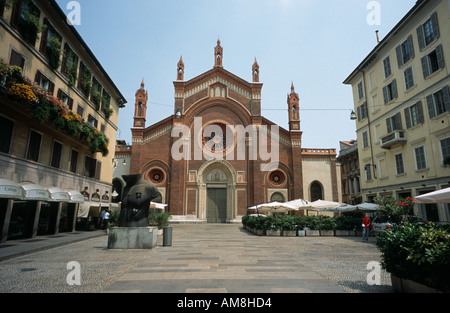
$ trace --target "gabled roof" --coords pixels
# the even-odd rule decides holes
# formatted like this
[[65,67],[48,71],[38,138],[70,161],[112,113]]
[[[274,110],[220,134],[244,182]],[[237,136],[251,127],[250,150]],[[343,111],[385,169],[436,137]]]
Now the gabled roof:
[[215,67],[189,80],[185,81],[175,81],[174,84],[183,84],[186,86],[194,85],[204,80],[206,80],[210,77],[223,76],[237,84],[250,90],[252,84],[262,85],[262,83],[251,83],[247,81],[228,71],[222,67]]

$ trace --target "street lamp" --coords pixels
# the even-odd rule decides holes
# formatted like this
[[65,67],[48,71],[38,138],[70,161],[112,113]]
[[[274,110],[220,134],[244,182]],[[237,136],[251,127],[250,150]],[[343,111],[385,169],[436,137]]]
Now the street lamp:
[[351,121],[352,120],[356,120],[357,118],[356,114],[353,109],[350,116]]

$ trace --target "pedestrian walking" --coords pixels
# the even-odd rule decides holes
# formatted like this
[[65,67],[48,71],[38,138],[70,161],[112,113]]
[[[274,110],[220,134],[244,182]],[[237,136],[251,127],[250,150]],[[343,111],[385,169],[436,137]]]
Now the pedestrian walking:
[[368,215],[369,214],[365,214],[365,216],[362,221],[363,232],[362,239],[363,241],[368,242],[369,235],[370,233],[370,229],[371,221]]
[[105,212],[106,211],[102,209],[100,213],[99,220],[99,229],[103,229],[103,221]]
[[103,216],[103,230],[107,230],[108,224],[110,218],[110,214],[109,210],[105,210],[105,212]]

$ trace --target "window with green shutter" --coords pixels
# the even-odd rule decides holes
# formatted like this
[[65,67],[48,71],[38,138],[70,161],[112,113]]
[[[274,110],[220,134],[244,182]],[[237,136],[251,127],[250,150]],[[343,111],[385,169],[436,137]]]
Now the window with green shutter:
[[440,34],[439,29],[438,21],[436,12],[434,12],[428,20],[417,28],[417,33],[420,51],[424,50],[427,46],[431,44],[434,40],[438,38]]

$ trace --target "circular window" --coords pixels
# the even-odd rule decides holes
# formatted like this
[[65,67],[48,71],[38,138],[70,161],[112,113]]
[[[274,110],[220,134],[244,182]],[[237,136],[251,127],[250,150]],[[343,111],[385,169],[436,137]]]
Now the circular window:
[[165,179],[165,175],[163,171],[162,170],[158,168],[154,168],[149,171],[148,177],[151,182],[156,185],[160,185],[160,184],[164,183]]
[[269,176],[269,180],[272,185],[279,187],[284,185],[286,181],[286,176],[282,171],[276,170],[278,171],[271,172]]
[[223,155],[229,152],[233,151],[234,137],[228,138],[227,133],[227,125],[221,122],[214,122],[204,126],[202,130],[200,143],[202,143],[203,151],[204,153],[209,154],[223,153]]

